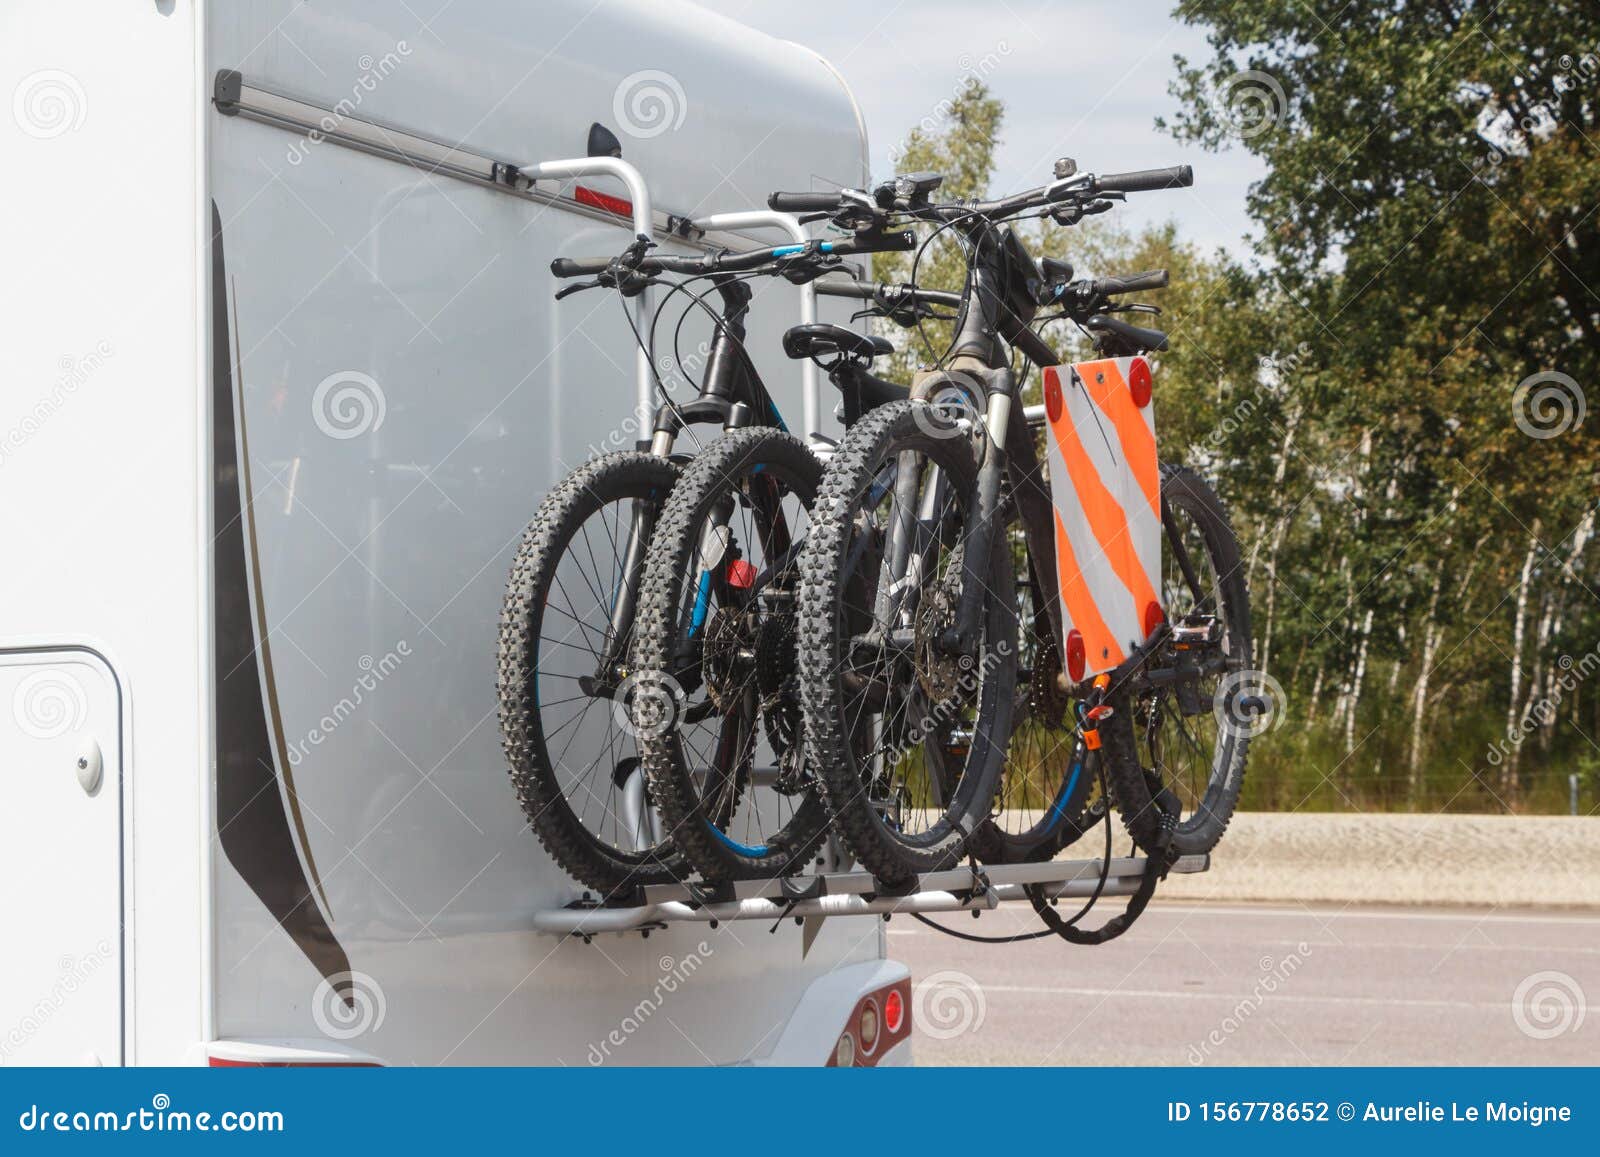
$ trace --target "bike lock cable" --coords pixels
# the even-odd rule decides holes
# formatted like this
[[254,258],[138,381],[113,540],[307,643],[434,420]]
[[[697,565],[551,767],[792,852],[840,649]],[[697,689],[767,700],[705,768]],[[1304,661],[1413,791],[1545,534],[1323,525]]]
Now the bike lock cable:
[[1086,930],[1075,927],[1099,895],[1099,891],[1078,915],[1068,922],[1062,920],[1036,885],[1026,889],[1035,910],[1050,931],[1071,943],[1083,945],[1099,945],[1120,937],[1139,919],[1153,896],[1158,882],[1165,877],[1175,859],[1170,846],[1178,823],[1179,807],[1171,792],[1164,790],[1156,799],[1162,813],[1160,830],[1147,856],[1139,887],[1130,898],[1126,909],[1098,929]]
[[[1113,846],[1112,818],[1107,785],[1103,766],[1098,773],[1102,798],[1107,804],[1104,816],[1106,831],[1104,850],[1101,859],[1101,872],[1095,889],[1080,910],[1069,921],[1063,922],[1068,926],[1074,926],[1087,915],[1101,897],[1109,877]],[[915,919],[944,934],[970,942],[1002,944],[1029,941],[1060,934],[1054,927],[1048,927],[1031,932],[1002,937],[991,937],[957,931],[938,923],[919,913],[911,913]],[[1046,909],[1054,916],[1053,909]]]

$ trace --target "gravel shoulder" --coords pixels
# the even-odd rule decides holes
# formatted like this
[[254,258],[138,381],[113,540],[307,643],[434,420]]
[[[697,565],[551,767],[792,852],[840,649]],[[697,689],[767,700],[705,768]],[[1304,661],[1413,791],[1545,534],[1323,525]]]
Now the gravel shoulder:
[[1171,899],[1291,903],[1408,904],[1534,908],[1600,908],[1600,817],[1286,813],[1239,813],[1213,856],[1211,871],[1201,875],[1169,878],[1159,894]]

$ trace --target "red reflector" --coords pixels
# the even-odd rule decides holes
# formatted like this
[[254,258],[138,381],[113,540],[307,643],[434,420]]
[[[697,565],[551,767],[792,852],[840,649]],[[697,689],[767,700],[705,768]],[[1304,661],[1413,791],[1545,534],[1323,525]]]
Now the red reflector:
[[884,1000],[884,1027],[889,1034],[894,1034],[899,1032],[903,1022],[904,1010],[904,1002],[898,988],[889,992]]
[[1086,652],[1083,636],[1076,628],[1068,630],[1066,642],[1066,668],[1069,679],[1075,683],[1082,681],[1086,668]]
[[726,577],[730,586],[740,590],[748,589],[753,586],[757,576],[756,568],[748,560],[737,559],[728,563]]
[[633,209],[632,203],[628,200],[603,193],[585,186],[579,185],[574,188],[574,199],[581,203],[631,220]]
[[1149,404],[1152,394],[1152,374],[1148,363],[1145,359],[1137,357],[1133,359],[1128,378],[1128,384],[1132,398],[1138,408],[1144,408]]
[[1144,611],[1143,624],[1145,637],[1149,638],[1164,620],[1164,612],[1159,604],[1153,601],[1148,603]]
[[1047,368],[1044,374],[1044,389],[1047,417],[1052,423],[1058,421],[1061,416],[1063,405],[1063,401],[1058,372],[1053,368]]

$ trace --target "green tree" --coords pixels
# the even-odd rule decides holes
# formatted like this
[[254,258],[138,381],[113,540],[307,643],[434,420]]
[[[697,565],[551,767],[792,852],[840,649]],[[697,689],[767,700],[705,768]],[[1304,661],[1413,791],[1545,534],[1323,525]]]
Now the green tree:
[[[987,194],[994,169],[994,154],[1004,116],[1004,105],[977,77],[967,77],[941,111],[945,114],[936,128],[915,127],[908,136],[898,166],[900,172],[933,171],[945,178],[937,194],[941,198],[981,198]],[[956,237],[946,231],[919,257],[914,253],[882,253],[874,256],[873,277],[889,284],[913,282],[928,288],[960,291],[965,279],[965,261]],[[947,321],[927,321],[919,330],[908,332],[889,322],[878,330],[896,344],[896,352],[878,369],[884,376],[907,384],[918,367],[934,363],[953,339],[952,325]]]
[[[1277,565],[1263,573],[1304,612],[1281,639],[1294,657],[1294,691],[1314,719],[1324,695],[1346,753],[1335,777],[1349,789],[1465,797],[1474,806],[1519,806],[1527,792],[1560,790],[1561,770],[1589,741],[1581,694],[1561,695],[1560,658],[1593,651],[1600,639],[1600,601],[1584,553],[1594,537],[1595,426],[1577,422],[1600,367],[1600,7],[1574,0],[1403,0],[1334,11],[1294,0],[1181,0],[1180,19],[1206,26],[1212,59],[1197,65],[1179,58],[1176,88],[1186,110],[1169,127],[1212,148],[1243,146],[1267,163],[1267,176],[1250,193],[1258,253],[1309,353],[1288,386],[1309,486],[1290,489],[1297,525],[1282,529]],[[1508,728],[1524,736],[1529,714],[1556,700],[1553,716],[1498,755]]]

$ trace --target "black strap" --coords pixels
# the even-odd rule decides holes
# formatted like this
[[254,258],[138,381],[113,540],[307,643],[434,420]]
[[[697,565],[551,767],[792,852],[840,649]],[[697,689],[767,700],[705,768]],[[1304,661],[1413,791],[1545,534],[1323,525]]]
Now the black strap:
[[1145,867],[1139,887],[1131,897],[1125,910],[1098,929],[1086,930],[1075,926],[1087,911],[1087,907],[1070,920],[1063,920],[1051,905],[1041,886],[1030,886],[1027,890],[1031,902],[1048,929],[1070,943],[1085,945],[1099,945],[1114,939],[1126,932],[1138,919],[1155,893],[1156,885],[1166,874],[1176,858],[1171,849],[1179,814],[1179,806],[1170,792],[1161,792],[1156,801],[1162,812],[1161,825],[1153,845],[1147,852]]

